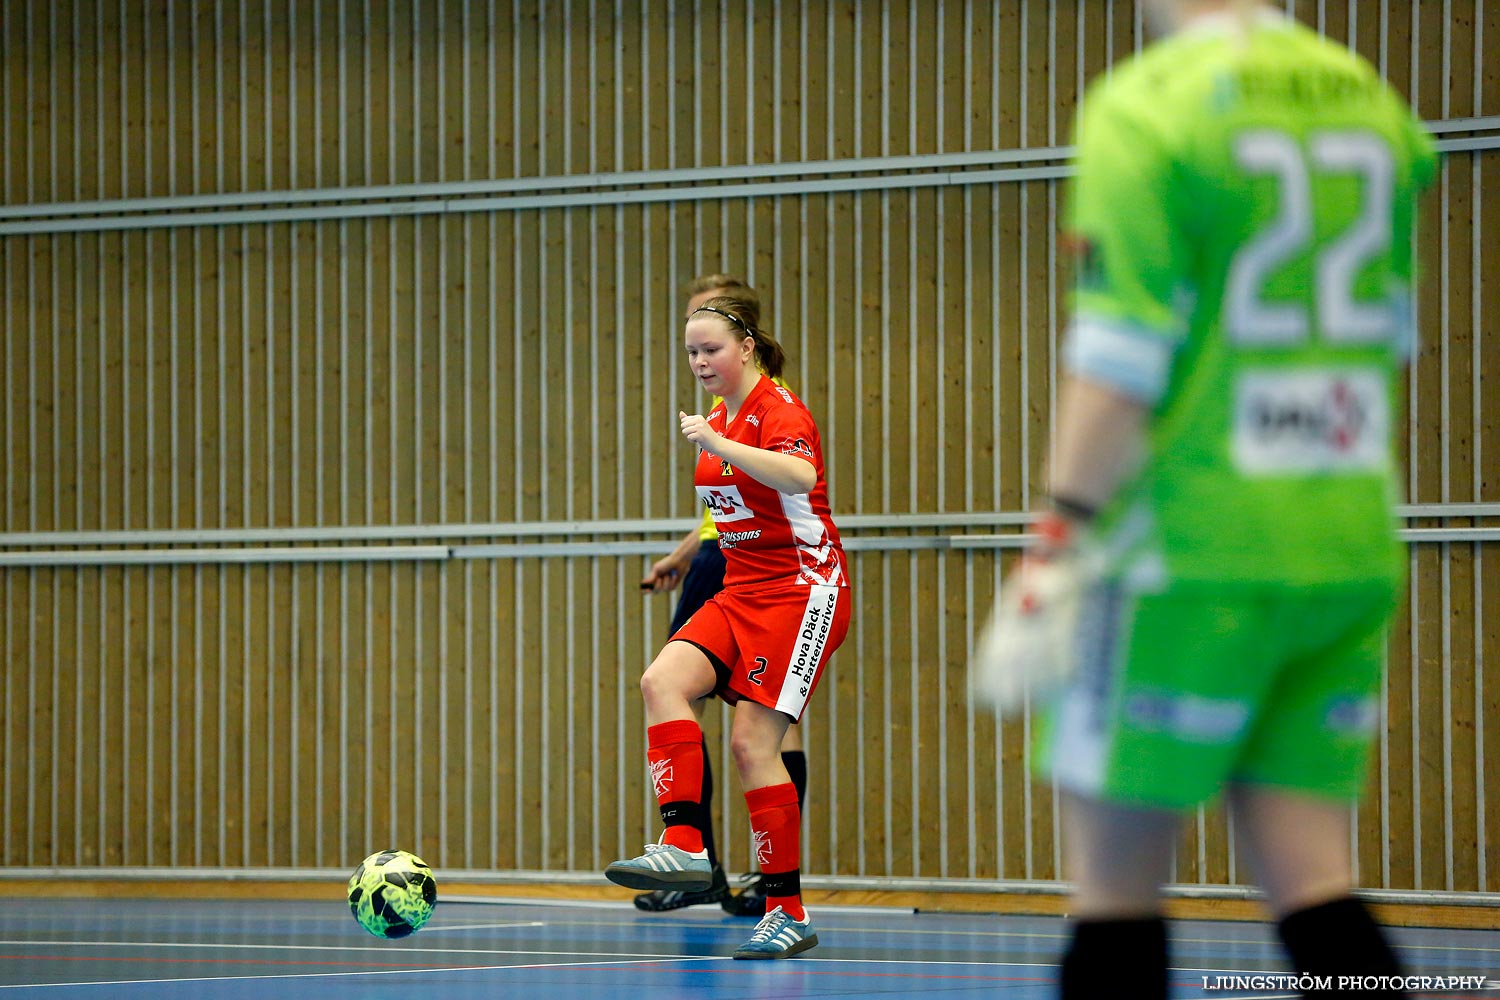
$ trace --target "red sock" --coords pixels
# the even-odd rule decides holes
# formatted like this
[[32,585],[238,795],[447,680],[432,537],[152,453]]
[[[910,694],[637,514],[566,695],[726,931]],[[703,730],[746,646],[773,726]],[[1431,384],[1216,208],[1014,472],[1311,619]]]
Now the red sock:
[[808,919],[800,896],[800,813],[795,786],[789,782],[746,791],[752,831],[752,846],[762,873],[767,913],[779,905],[790,916],[799,921]]
[[676,720],[648,727],[648,763],[663,821],[666,827],[662,841],[685,851],[698,852],[704,849],[699,820],[703,774],[702,730],[696,722],[689,720]]

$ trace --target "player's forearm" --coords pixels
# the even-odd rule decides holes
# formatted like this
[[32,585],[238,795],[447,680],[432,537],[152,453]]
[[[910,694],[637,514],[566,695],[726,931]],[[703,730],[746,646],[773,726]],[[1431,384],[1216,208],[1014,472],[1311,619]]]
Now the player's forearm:
[[816,484],[816,471],[810,462],[800,457],[774,452],[737,442],[725,440],[720,447],[719,457],[766,486],[785,494],[804,494],[812,491]]
[[1052,495],[1097,511],[1112,499],[1125,478],[1136,468],[1144,445],[1146,420],[1149,412],[1146,405],[1105,384],[1069,374],[1065,376],[1059,399],[1058,420],[1050,480]]
[[669,555],[670,559],[685,565],[689,563],[696,554],[701,544],[699,528],[696,526],[688,532]]

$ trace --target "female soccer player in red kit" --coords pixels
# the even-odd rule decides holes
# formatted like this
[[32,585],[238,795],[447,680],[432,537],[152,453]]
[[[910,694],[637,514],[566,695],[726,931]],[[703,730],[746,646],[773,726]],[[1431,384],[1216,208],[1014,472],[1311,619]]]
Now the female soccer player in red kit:
[[715,518],[726,563],[725,587],[673,635],[641,678],[648,727],[648,763],[666,829],[659,844],[648,845],[644,856],[612,863],[604,874],[615,883],[645,890],[701,891],[710,883],[711,869],[695,818],[701,809],[702,737],[692,705],[714,694],[735,707],[730,744],[746,795],[756,855],[765,879],[766,914],[735,959],[784,959],[814,946],[818,940],[800,897],[800,814],[796,793],[779,753],[787,726],[799,718],[827,662],[847,633],[852,605],[844,553],[830,515],[819,434],[810,412],[796,396],[761,373],[776,369],[780,346],[752,322],[743,304],[729,295],[704,302],[687,320],[685,339],[690,367],[704,389],[724,400],[706,416],[679,413],[682,435],[701,449],[694,477],[698,496]]

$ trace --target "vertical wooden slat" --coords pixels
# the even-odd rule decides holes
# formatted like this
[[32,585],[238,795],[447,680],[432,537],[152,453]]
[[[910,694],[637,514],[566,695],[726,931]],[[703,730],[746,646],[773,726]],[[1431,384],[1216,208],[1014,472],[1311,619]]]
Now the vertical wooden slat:
[[[1441,648],[1444,627],[1442,603],[1443,551],[1439,548],[1423,555],[1410,585],[1417,605],[1414,614],[1418,650],[1413,664],[1411,745],[1414,760],[1413,825],[1414,882],[1416,888],[1441,888],[1445,866],[1443,854],[1443,761],[1440,753],[1423,752],[1423,746],[1440,747],[1445,719],[1443,713],[1444,684]],[[1441,336],[1424,339],[1413,368],[1414,399],[1411,413],[1417,444],[1411,460],[1416,476],[1412,498],[1440,502],[1444,492],[1444,344]],[[1413,106],[1421,117],[1440,118],[1446,88],[1441,80],[1442,60],[1419,57],[1424,48],[1440,45],[1442,38],[1441,5],[1414,5],[1408,22]],[[1435,210],[1424,215],[1418,241],[1438,247],[1446,224]],[[1427,283],[1418,292],[1418,310],[1424,315],[1439,316],[1444,308],[1433,283]]]
[[[1449,549],[1444,651],[1447,676],[1443,750],[1446,762],[1444,816],[1445,887],[1477,884],[1479,848],[1476,811],[1479,772],[1484,764],[1474,758],[1475,693],[1477,649],[1474,643],[1475,546],[1455,545]],[[1469,243],[1473,231],[1461,221],[1474,218],[1473,154],[1445,159],[1443,187],[1446,250],[1442,267],[1447,363],[1445,367],[1445,434],[1447,438],[1445,497],[1456,501],[1476,501],[1476,431],[1474,353],[1474,301],[1480,276],[1474,272]],[[1475,115],[1475,50],[1458,42],[1467,25],[1473,31],[1474,5],[1470,2],[1455,4],[1444,36],[1445,91],[1442,110],[1446,117],[1469,117]]]
[[[1474,755],[1487,765],[1480,771],[1476,807],[1478,853],[1475,889],[1490,892],[1500,885],[1500,784],[1490,763],[1500,758],[1500,662],[1500,556],[1492,545],[1479,548],[1472,601],[1474,605],[1476,660]],[[1477,330],[1493,330],[1500,319],[1500,282],[1493,279],[1500,257],[1486,237],[1500,224],[1500,162],[1494,155],[1478,155],[1475,164],[1475,201],[1470,229],[1474,273],[1485,276],[1474,284],[1474,324]],[[1494,480],[1485,470],[1500,468],[1500,400],[1493,391],[1479,392],[1480,385],[1494,386],[1500,378],[1500,358],[1493,349],[1494,337],[1478,337],[1473,361],[1476,442],[1474,472],[1476,493],[1490,500],[1495,494]],[[1482,0],[1473,35],[1474,53],[1484,53],[1500,39],[1500,2]],[[1500,78],[1491,59],[1474,80],[1476,112],[1485,115],[1500,113]]]
[[[438,220],[436,246],[438,293],[435,297],[439,423],[438,448],[440,456],[437,516],[445,521],[467,521],[468,495],[465,432],[467,386],[464,362],[468,329],[462,322],[465,255],[463,218]],[[429,708],[437,713],[438,750],[437,857],[464,856],[463,738],[464,728],[465,628],[462,567],[437,567],[434,648],[437,664],[436,695]],[[462,86],[466,69],[463,58],[468,42],[462,5],[448,4],[441,13],[434,58],[437,93],[443,102],[442,131],[446,152],[442,159],[442,177],[462,179],[467,163],[464,147],[448,137],[463,137],[468,93]]]
[[[1026,310],[1023,255],[1025,187],[1018,185],[995,185],[992,190],[995,217],[990,235],[993,263],[987,275],[990,300],[996,316],[996,347],[990,373],[991,405],[987,411],[995,433],[992,470],[987,478],[994,493],[996,509],[1019,510],[1027,500],[1019,473],[1025,459],[1023,395],[1025,376],[1022,365]],[[982,744],[985,757],[994,759],[995,873],[1003,877],[1021,877],[1024,873],[1022,782],[1021,759],[1024,733],[1018,720],[994,720],[986,714],[980,732],[993,727],[993,737]],[[997,14],[995,54],[996,80],[993,92],[1002,111],[994,135],[996,146],[1013,148],[1026,144],[1030,118],[1027,100],[1029,28],[1026,7],[1004,9]],[[976,589],[976,601],[992,593],[997,576],[993,564]]]
[[[48,789],[50,856],[54,864],[77,863],[78,827],[74,790],[80,784],[80,690],[76,658],[80,602],[80,574],[65,571],[54,575],[50,626],[48,635],[52,723],[48,752],[53,775]],[[77,307],[79,274],[78,237],[62,235],[51,237],[55,266],[48,295],[51,302],[48,338],[51,343],[52,370],[49,407],[51,428],[47,435],[55,481],[48,486],[52,501],[51,522],[58,527],[77,528],[80,503],[77,458],[82,430],[79,419],[81,348]],[[59,107],[66,110],[73,102],[59,86]],[[72,78],[66,67],[55,67],[59,84]],[[71,156],[61,155],[57,161],[71,163]]]
[[[27,68],[24,56],[26,49],[21,42],[20,34],[25,14],[13,5],[0,6],[0,44],[6,53],[13,53],[0,64],[0,133],[7,151],[21,149],[25,141],[25,107],[24,90]],[[17,175],[23,167],[18,156],[13,154],[0,157],[0,196],[6,204],[25,202],[24,183]]]
[[[968,402],[974,392],[964,384],[971,367],[968,318],[971,292],[965,279],[971,266],[966,221],[973,202],[971,189],[945,189],[937,196],[939,250],[933,319],[940,346],[932,393],[938,404],[934,418],[939,442],[965,442],[964,448],[941,447],[935,472],[939,487],[934,510],[968,509],[968,484],[974,468],[967,446],[970,429]],[[938,659],[938,730],[943,741],[941,807],[947,819],[938,872],[944,876],[965,876],[970,872],[973,845],[967,818],[973,814],[967,746],[955,736],[968,730],[967,651],[969,647],[967,623],[968,590],[967,559],[961,554],[944,554],[938,558],[937,606],[943,611],[934,628]],[[942,53],[939,149],[958,152],[969,148],[972,97],[984,91],[982,82],[974,79],[967,55],[972,40],[963,4],[945,5],[937,42]]]

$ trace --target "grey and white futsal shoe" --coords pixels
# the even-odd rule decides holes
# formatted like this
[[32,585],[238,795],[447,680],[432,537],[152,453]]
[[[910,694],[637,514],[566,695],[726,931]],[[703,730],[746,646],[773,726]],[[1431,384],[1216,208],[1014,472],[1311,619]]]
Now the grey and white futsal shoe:
[[674,890],[686,892],[702,892],[713,884],[713,872],[706,851],[688,852],[669,844],[658,843],[645,845],[645,854],[635,858],[613,862],[604,871],[606,878],[617,884],[639,890]]
[[748,941],[733,953],[733,959],[780,959],[787,958],[812,948],[819,943],[809,915],[807,921],[797,921],[784,911],[782,907],[777,906],[763,917]]

